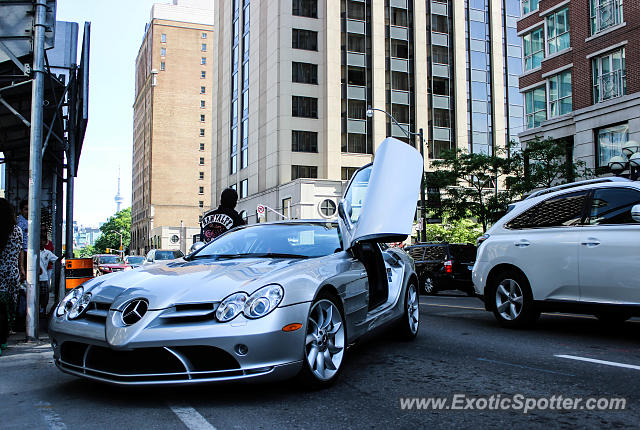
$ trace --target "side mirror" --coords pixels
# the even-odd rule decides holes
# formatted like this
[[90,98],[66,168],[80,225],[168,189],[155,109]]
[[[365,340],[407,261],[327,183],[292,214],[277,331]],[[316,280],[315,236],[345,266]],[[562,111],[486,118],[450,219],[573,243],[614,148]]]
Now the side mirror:
[[347,218],[345,211],[344,204],[345,206],[345,200],[343,199],[339,202],[338,207],[338,213],[340,217],[344,220],[348,219]]
[[631,209],[631,216],[634,221],[640,223],[640,204],[636,204],[638,205],[634,205]]
[[189,253],[192,253],[200,249],[204,246],[205,246],[205,243],[201,241],[200,241],[193,243],[189,250]]

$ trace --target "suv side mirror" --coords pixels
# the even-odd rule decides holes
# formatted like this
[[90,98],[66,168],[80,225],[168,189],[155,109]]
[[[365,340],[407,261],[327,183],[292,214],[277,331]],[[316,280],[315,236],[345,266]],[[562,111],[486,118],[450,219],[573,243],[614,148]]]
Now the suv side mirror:
[[631,209],[631,216],[634,221],[640,223],[640,204],[636,204],[638,205],[634,205]]

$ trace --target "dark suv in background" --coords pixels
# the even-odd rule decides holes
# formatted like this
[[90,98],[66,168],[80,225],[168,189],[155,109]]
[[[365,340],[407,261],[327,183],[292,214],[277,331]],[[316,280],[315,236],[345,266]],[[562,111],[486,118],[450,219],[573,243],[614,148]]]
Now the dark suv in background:
[[406,252],[414,259],[416,271],[419,277],[420,289],[423,294],[433,294],[443,290],[457,289],[466,293],[471,296],[475,295],[471,275],[476,256],[476,246],[471,244],[443,243],[425,243],[404,248]]

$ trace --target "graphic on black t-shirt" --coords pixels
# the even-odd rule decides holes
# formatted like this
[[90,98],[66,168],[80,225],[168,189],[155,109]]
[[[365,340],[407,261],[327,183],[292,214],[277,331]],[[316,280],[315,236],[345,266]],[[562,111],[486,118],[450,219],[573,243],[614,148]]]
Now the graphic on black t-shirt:
[[230,216],[222,213],[213,213],[215,214],[208,215],[203,218],[201,223],[202,233],[202,238],[203,242],[207,243],[233,227],[234,221]]

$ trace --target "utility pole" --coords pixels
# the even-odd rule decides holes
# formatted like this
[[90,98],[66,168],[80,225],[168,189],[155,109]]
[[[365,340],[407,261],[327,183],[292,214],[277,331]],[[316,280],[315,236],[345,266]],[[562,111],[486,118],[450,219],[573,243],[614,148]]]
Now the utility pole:
[[39,304],[39,264],[41,209],[42,157],[43,102],[44,96],[44,50],[46,19],[46,0],[36,0],[34,4],[33,55],[33,64],[32,71],[33,75],[32,92],[29,174],[28,219],[27,279],[26,339],[30,341],[38,340]]

